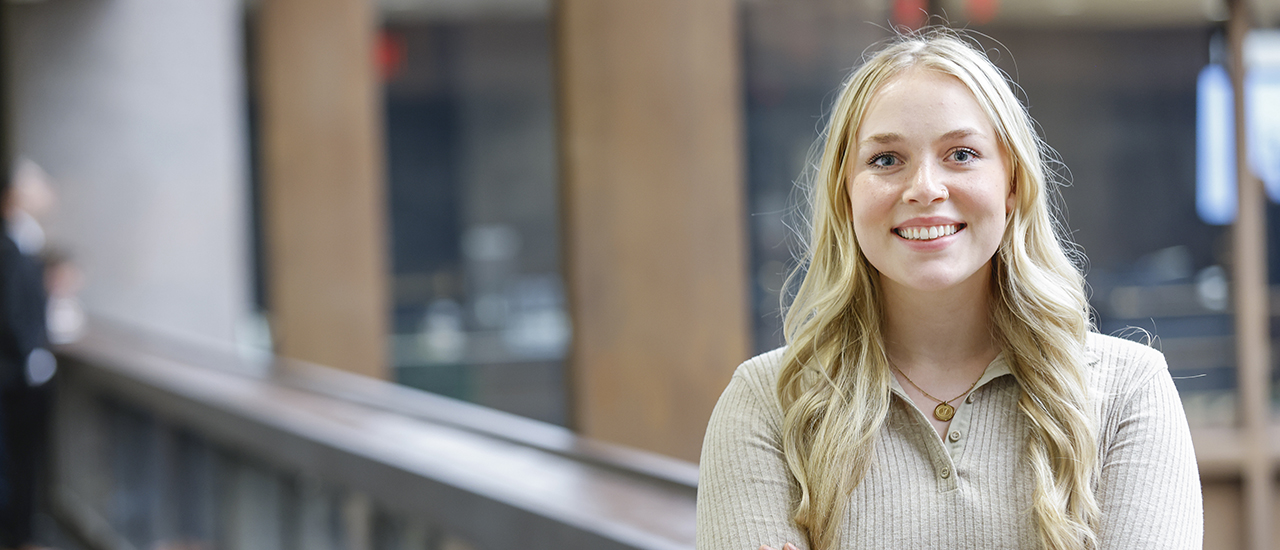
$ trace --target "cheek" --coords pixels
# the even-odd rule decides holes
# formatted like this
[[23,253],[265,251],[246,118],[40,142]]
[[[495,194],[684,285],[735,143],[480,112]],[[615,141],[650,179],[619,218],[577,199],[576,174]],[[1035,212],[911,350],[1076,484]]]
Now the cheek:
[[846,185],[844,197],[844,205],[847,209],[848,218],[856,233],[860,221],[863,217],[862,212],[864,196],[851,179]]
[[866,239],[870,230],[878,221],[876,202],[873,197],[869,197],[865,192],[856,196],[851,192],[847,202],[850,221],[856,237],[860,240]]
[[1017,199],[1016,195],[1000,174],[984,174],[965,181],[960,192],[953,195],[963,194],[969,201],[968,206],[984,217],[989,215],[994,216],[1004,217],[1016,207]]

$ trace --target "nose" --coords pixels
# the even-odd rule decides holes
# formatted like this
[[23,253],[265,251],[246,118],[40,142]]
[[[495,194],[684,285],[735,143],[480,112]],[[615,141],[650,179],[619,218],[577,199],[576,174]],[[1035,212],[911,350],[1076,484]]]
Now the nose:
[[948,200],[948,191],[938,173],[938,168],[931,163],[919,163],[909,175],[907,185],[903,193],[903,201],[910,204],[925,205]]

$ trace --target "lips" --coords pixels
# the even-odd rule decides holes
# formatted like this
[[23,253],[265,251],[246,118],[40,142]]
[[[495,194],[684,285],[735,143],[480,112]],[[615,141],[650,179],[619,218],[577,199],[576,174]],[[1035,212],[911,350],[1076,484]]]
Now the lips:
[[893,229],[894,233],[903,238],[908,240],[919,241],[928,241],[955,234],[966,227],[966,224],[960,223],[954,223],[950,224],[943,224],[923,226],[901,227]]

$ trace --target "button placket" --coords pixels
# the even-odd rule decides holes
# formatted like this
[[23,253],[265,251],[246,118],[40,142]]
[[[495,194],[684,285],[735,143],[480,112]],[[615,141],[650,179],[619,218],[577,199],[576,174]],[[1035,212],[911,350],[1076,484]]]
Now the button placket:
[[958,487],[955,465],[944,439],[939,437],[931,424],[925,417],[923,412],[917,407],[903,394],[898,394],[898,405],[891,409],[890,414],[899,420],[890,419],[890,424],[900,423],[899,428],[912,433],[910,437],[921,444],[930,461],[933,473],[939,492],[955,491]]
[[962,466],[961,462],[966,443],[971,430],[970,424],[974,407],[971,400],[974,393],[970,393],[969,397],[962,401],[957,408],[955,416],[952,420],[947,433],[944,437],[944,444],[953,463],[958,469]]
[[940,493],[945,493],[959,490],[960,474],[958,465],[948,457],[944,456],[939,456],[934,463],[934,479]]

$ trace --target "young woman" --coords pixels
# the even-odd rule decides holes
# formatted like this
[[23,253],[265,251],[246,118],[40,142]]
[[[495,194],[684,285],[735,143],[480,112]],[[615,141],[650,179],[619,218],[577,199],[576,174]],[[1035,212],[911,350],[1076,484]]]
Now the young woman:
[[831,116],[819,169],[811,189],[812,225],[802,281],[786,316],[787,346],[740,365],[713,413],[703,448],[698,503],[698,548],[706,550],[793,546],[818,550],[886,548],[1198,549],[1202,543],[1202,512],[1197,467],[1182,406],[1161,354],[1147,346],[1091,332],[1083,281],[1048,211],[1053,176],[1045,168],[1046,150],[1001,72],[980,52],[952,31],[934,29],[901,38],[875,55],[846,81]]

